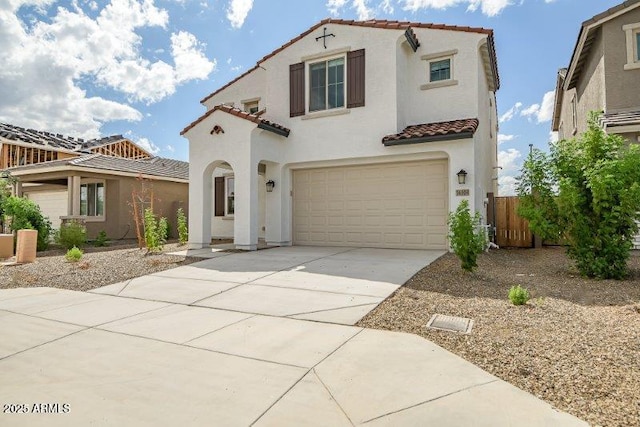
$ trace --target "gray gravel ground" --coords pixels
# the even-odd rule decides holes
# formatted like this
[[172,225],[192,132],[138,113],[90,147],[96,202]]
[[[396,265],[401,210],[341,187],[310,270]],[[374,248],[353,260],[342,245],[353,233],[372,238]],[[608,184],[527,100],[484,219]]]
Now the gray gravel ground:
[[[603,281],[586,279],[579,276],[560,248],[516,250],[501,249],[480,256],[478,269],[471,274],[463,272],[455,255],[447,254],[415,275],[406,285],[359,322],[359,326],[415,333],[432,341],[503,379],[596,426],[640,426],[640,257],[634,255],[630,261],[631,276],[625,281]],[[428,319],[435,313],[472,318],[475,322],[471,335],[425,329]],[[518,307],[511,305],[507,298],[509,288],[516,283],[528,288],[533,298],[527,305]]]
[[[65,260],[64,255],[65,251],[57,250],[39,253],[35,263],[13,266],[0,266],[0,288],[33,287],[46,286],[73,290],[84,291],[182,265],[190,264],[199,260],[194,258],[181,256],[169,255],[165,253],[157,254],[147,254],[146,249],[139,249],[134,245],[122,245],[106,248],[97,248],[85,247],[85,253],[79,262],[69,262]],[[169,244],[164,247],[165,252],[182,250],[175,244]]]

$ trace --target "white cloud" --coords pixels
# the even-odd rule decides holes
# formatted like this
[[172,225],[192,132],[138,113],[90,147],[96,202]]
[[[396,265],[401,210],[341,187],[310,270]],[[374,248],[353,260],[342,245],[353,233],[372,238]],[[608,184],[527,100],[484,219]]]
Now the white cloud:
[[512,119],[520,110],[522,106],[522,102],[516,102],[516,104],[499,117],[499,122],[501,123],[506,122]]
[[[350,3],[352,9],[355,9],[359,20],[368,20],[374,18],[376,10],[370,6],[370,0],[328,0],[326,4],[327,9],[332,16],[338,16],[343,8]],[[391,0],[382,0],[378,5],[376,9],[384,12],[385,13],[393,13],[393,7],[391,4]]]
[[549,136],[549,142],[554,143],[559,141],[559,136],[558,132],[552,131],[550,131]]
[[231,0],[229,7],[227,10],[227,16],[233,28],[241,28],[243,25],[249,13],[253,6],[253,0]]
[[382,11],[383,12],[387,14],[393,14],[394,10],[394,8],[391,3],[391,0],[384,0],[380,3],[379,7]]
[[209,74],[216,68],[216,60],[209,61],[202,52],[205,47],[203,43],[199,42],[193,34],[185,31],[181,31],[171,35],[171,49],[175,64],[175,79],[179,83],[195,79],[206,79]]
[[520,111],[520,115],[525,117],[534,118],[536,119],[537,123],[544,123],[550,121],[552,118],[554,106],[555,91],[549,91],[544,94],[541,104],[536,103]]
[[171,145],[167,144],[169,145],[166,145],[165,150],[171,153],[174,153],[175,152],[175,148]]
[[326,6],[330,14],[334,16],[337,16],[342,8],[344,7],[347,2],[347,0],[328,0]]
[[512,141],[515,137],[516,139],[516,135],[498,134],[497,139],[498,145],[500,145],[504,143],[505,142]]
[[141,137],[134,141],[135,143],[148,152],[154,155],[158,154],[160,150],[160,148],[147,138],[143,137]]
[[515,176],[518,175],[522,165],[522,156],[519,150],[512,148],[498,152],[498,165],[502,167],[499,173],[499,177],[498,181],[499,187],[499,194],[502,196],[515,195],[516,191],[516,180]]
[[434,9],[444,9],[457,6],[463,4],[467,4],[467,10],[472,12],[480,9],[483,14],[492,17],[497,15],[508,6],[513,3],[509,0],[400,0],[401,3],[404,3],[403,9],[408,11],[415,12],[421,9],[433,8]]
[[143,46],[139,29],[153,27],[166,29],[169,18],[167,11],[156,7],[153,0],[112,0],[98,12],[95,18],[89,17],[81,7],[92,8],[92,1],[73,2],[70,9],[62,7],[50,11],[48,21],[37,21],[28,26],[16,13],[20,7],[27,4],[43,7],[53,1],[47,0],[12,0],[8,4],[0,1],[0,66],[0,120],[23,126],[87,138],[99,137],[102,123],[118,120],[139,121],[143,115],[130,105],[96,96],[88,97],[84,88],[96,85],[119,92],[127,97],[128,101],[156,102],[174,93],[179,84],[195,79],[204,79],[215,67],[215,61],[207,60],[203,52],[204,46],[189,33],[181,31],[170,36],[173,65],[159,60],[152,62],[142,56]]

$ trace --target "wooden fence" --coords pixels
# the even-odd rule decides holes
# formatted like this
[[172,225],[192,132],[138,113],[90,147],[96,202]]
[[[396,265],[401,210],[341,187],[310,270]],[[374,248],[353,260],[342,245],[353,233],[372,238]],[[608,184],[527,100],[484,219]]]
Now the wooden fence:
[[496,243],[501,247],[533,247],[533,236],[529,228],[527,221],[517,215],[517,209],[519,202],[518,197],[495,197],[496,238]]

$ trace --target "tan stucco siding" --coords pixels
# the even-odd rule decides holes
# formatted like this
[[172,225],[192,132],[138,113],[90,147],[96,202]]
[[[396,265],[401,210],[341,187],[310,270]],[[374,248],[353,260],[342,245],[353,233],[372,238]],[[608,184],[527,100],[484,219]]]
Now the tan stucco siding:
[[640,7],[603,24],[604,46],[606,53],[605,59],[606,87],[606,111],[610,113],[640,108],[640,69],[625,70],[624,66],[627,62],[627,53],[626,34],[622,27],[628,24],[640,23]]

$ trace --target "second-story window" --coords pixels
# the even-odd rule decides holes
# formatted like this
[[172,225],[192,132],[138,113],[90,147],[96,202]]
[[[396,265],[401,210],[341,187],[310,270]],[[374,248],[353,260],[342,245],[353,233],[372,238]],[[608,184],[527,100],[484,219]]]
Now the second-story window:
[[429,63],[430,75],[430,82],[442,81],[451,79],[451,57],[446,59],[432,61]]
[[624,65],[624,70],[635,70],[640,69],[640,22],[627,24],[622,27],[626,37],[626,45],[627,61]]
[[309,88],[309,112],[345,107],[345,58],[339,58],[313,63],[309,65],[309,73],[310,77]]

